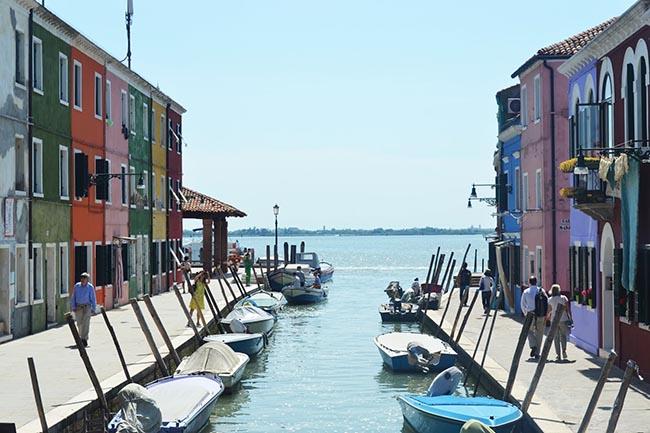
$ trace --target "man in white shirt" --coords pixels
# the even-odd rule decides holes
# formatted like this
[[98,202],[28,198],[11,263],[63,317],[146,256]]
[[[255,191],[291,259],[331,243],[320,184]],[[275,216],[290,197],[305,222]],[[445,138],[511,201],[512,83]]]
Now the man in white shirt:
[[521,299],[521,307],[522,313],[526,316],[529,312],[533,312],[535,316],[528,333],[528,341],[531,349],[530,356],[532,358],[538,359],[539,357],[544,331],[546,319],[546,311],[542,311],[542,315],[535,314],[535,299],[537,294],[540,293],[547,298],[549,297],[542,288],[537,286],[537,280],[536,276],[531,276],[529,279],[529,286],[523,293]]
[[413,282],[411,286],[412,291],[413,289],[414,295],[415,297],[419,296],[421,291],[421,287],[419,282],[419,278],[416,277]]

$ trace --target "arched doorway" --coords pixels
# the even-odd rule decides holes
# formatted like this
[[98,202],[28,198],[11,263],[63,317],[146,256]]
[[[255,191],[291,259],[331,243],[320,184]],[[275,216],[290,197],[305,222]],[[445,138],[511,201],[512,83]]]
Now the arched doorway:
[[600,266],[602,281],[601,280],[602,316],[602,349],[607,352],[615,348],[614,309],[613,275],[614,259],[614,235],[610,224],[606,223],[602,232],[600,246]]

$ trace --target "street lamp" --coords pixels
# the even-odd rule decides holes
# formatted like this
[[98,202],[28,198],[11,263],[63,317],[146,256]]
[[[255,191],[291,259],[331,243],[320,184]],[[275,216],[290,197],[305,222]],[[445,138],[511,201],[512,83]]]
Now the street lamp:
[[278,248],[278,222],[277,218],[279,213],[279,207],[276,203],[273,207],[273,213],[275,217],[275,237],[274,256],[275,266],[277,269]]

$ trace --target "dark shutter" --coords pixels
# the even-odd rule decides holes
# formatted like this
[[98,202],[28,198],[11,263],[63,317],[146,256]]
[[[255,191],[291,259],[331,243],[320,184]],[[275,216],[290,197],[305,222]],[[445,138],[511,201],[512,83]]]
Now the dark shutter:
[[520,284],[524,281],[523,280],[521,273],[521,246],[518,245],[514,247],[514,257],[513,261],[514,271],[514,281],[519,282]]
[[83,153],[75,153],[75,165],[74,169],[75,177],[75,197],[82,198],[87,196],[89,183],[88,162],[88,156]]
[[638,321],[646,324],[650,323],[650,248],[646,247],[639,249],[639,263],[637,279],[637,289],[636,294],[638,301]]
[[83,246],[75,246],[74,251],[74,274],[75,282],[79,281],[81,273],[88,272],[87,255],[87,247]]
[[105,250],[103,245],[96,245],[95,248],[96,271],[95,273],[96,277],[95,280],[97,286],[102,286],[106,285],[106,281],[105,262],[106,264]]
[[628,294],[626,289],[622,285],[623,255],[623,250],[620,248],[614,248],[614,264],[613,281],[615,309],[615,315],[625,317],[627,314],[627,310]]
[[508,174],[502,172],[497,178],[499,181],[497,189],[498,211],[501,213],[509,211],[508,203],[509,191],[508,178]]
[[130,277],[130,272],[129,249],[129,244],[122,244],[122,259],[123,273],[123,277],[124,281],[128,281]]
[[578,285],[578,289],[580,297],[580,303],[585,305],[586,301],[586,297],[585,295],[587,283],[587,268],[586,270],[587,259],[586,255],[587,251],[587,247],[578,247]]
[[96,174],[100,174],[97,179],[98,180],[95,186],[96,190],[95,192],[97,200],[108,200],[108,190],[110,180],[107,175],[108,173],[108,161],[101,159],[95,159],[95,170]]
[[588,297],[591,301],[591,307],[596,308],[597,304],[597,292],[596,288],[599,286],[598,281],[598,271],[596,253],[595,248],[590,248],[591,272],[591,276],[592,286],[587,289],[590,290]]
[[152,256],[153,268],[152,275],[157,275],[158,273],[160,260],[159,259],[159,251],[161,244],[162,243],[157,242],[153,242],[152,247],[153,245],[153,252]]
[[570,292],[571,300],[577,301],[576,294],[577,290],[576,289],[576,264],[575,249],[572,245],[569,249],[570,269]]
[[165,240],[161,245],[162,251],[161,255],[162,265],[162,269],[165,274],[168,270],[168,254],[169,256],[168,249],[168,244]]

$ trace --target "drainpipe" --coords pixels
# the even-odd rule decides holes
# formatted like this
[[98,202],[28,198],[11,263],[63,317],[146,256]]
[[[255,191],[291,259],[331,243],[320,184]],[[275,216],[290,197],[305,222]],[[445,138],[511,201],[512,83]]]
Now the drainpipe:
[[[33,9],[30,9],[28,27],[28,80],[26,88],[26,96],[28,104],[28,141],[27,146],[28,150],[28,171],[27,175],[28,193],[28,255],[30,261],[33,260],[33,231],[32,227],[33,197],[33,142],[33,89],[34,91],[33,81]],[[31,324],[30,326],[30,334],[31,332]]]
[[[171,212],[169,208],[169,204],[171,201],[169,197],[170,191],[168,191],[168,179],[170,170],[169,165],[169,151],[167,143],[169,131],[168,125],[170,110],[170,104],[169,101],[166,105],[165,118],[165,124],[163,127],[166,133],[161,135],[161,142],[164,134],[165,141],[160,145],[164,144],[166,159],[165,183],[164,187],[166,190],[164,195],[167,199],[165,204],[166,214],[166,245],[169,250],[170,246],[170,218]],[[171,289],[172,276],[170,272],[168,272],[169,267],[169,260],[167,260],[167,269],[165,273],[167,280],[167,290]],[[160,260],[162,260],[162,254],[167,252],[161,251]],[[176,267],[174,265],[174,273]]]
[[547,60],[543,60],[543,66],[550,72],[550,81],[551,93],[550,98],[551,120],[551,157],[552,161],[551,168],[552,209],[552,272],[553,282],[557,282],[557,256],[556,252],[557,242],[557,226],[556,193],[556,172],[555,168],[556,164],[556,136],[555,113],[555,97],[554,93],[555,89],[554,76],[554,69],[548,65]]

